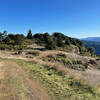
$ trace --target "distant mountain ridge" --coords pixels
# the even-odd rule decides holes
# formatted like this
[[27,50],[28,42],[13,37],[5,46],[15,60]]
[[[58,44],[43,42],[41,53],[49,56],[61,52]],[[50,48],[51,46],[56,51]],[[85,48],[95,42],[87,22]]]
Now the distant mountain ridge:
[[100,42],[100,37],[88,37],[86,38],[81,38],[80,40],[90,41],[99,42]]
[[100,55],[100,42],[99,41],[97,42],[95,41],[83,40],[82,41],[87,49],[89,47],[94,47],[95,49],[95,53],[96,55]]

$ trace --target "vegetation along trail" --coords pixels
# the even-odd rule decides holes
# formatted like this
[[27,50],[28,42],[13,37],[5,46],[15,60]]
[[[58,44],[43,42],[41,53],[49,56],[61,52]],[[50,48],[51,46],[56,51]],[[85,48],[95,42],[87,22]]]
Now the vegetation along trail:
[[0,100],[50,100],[50,98],[44,89],[42,88],[41,87],[34,79],[30,79],[32,78],[17,64],[13,61],[8,60],[0,59]]

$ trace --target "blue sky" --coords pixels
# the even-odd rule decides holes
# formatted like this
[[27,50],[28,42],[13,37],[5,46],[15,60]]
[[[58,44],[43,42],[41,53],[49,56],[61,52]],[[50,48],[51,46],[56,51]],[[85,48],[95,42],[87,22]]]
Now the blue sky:
[[100,0],[0,0],[0,31],[7,30],[9,34],[10,33],[23,33],[27,34],[28,29],[32,29],[33,34],[34,33],[41,32],[50,32],[48,33],[57,32],[61,32],[69,36],[80,38],[83,37],[91,37],[95,36],[96,37],[100,37]]

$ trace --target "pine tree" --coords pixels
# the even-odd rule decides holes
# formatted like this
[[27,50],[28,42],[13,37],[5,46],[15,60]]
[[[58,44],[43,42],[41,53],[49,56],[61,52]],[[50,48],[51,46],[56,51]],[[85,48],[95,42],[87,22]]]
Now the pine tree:
[[28,32],[27,37],[28,39],[32,39],[33,37],[32,38],[32,33],[31,28]]

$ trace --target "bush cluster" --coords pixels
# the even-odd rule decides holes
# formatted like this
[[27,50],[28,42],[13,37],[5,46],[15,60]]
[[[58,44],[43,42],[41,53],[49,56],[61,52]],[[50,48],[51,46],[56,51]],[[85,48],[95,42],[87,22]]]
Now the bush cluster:
[[56,55],[49,55],[45,57],[42,58],[43,61],[50,62],[58,62],[62,64],[66,67],[77,70],[84,71],[86,68],[87,70],[88,64],[87,65],[84,61],[80,60],[73,60],[67,57],[66,54],[60,53]]
[[27,54],[35,56],[39,56],[40,52],[36,51],[30,51],[25,54]]
[[87,52],[88,52],[92,55],[94,55],[94,50],[95,49],[91,48],[86,49],[84,45],[80,40],[73,38],[67,36],[62,33],[56,32],[55,32],[51,35],[48,33],[43,33],[45,34],[39,33],[35,33],[37,34],[32,35],[32,31],[30,30],[29,29],[27,36],[25,36],[22,34],[8,34],[7,36],[7,31],[5,31],[2,33],[0,33],[0,46],[1,44],[0,48],[3,50],[6,49],[10,49],[10,47],[14,49],[16,49],[17,46],[19,50],[20,49],[26,49],[28,45],[29,45],[35,42],[35,43],[39,43],[37,44],[45,46],[46,49],[53,50],[57,50],[55,49],[59,50],[68,51],[72,51],[72,45],[76,45],[74,46],[78,47],[80,54],[83,55]]

